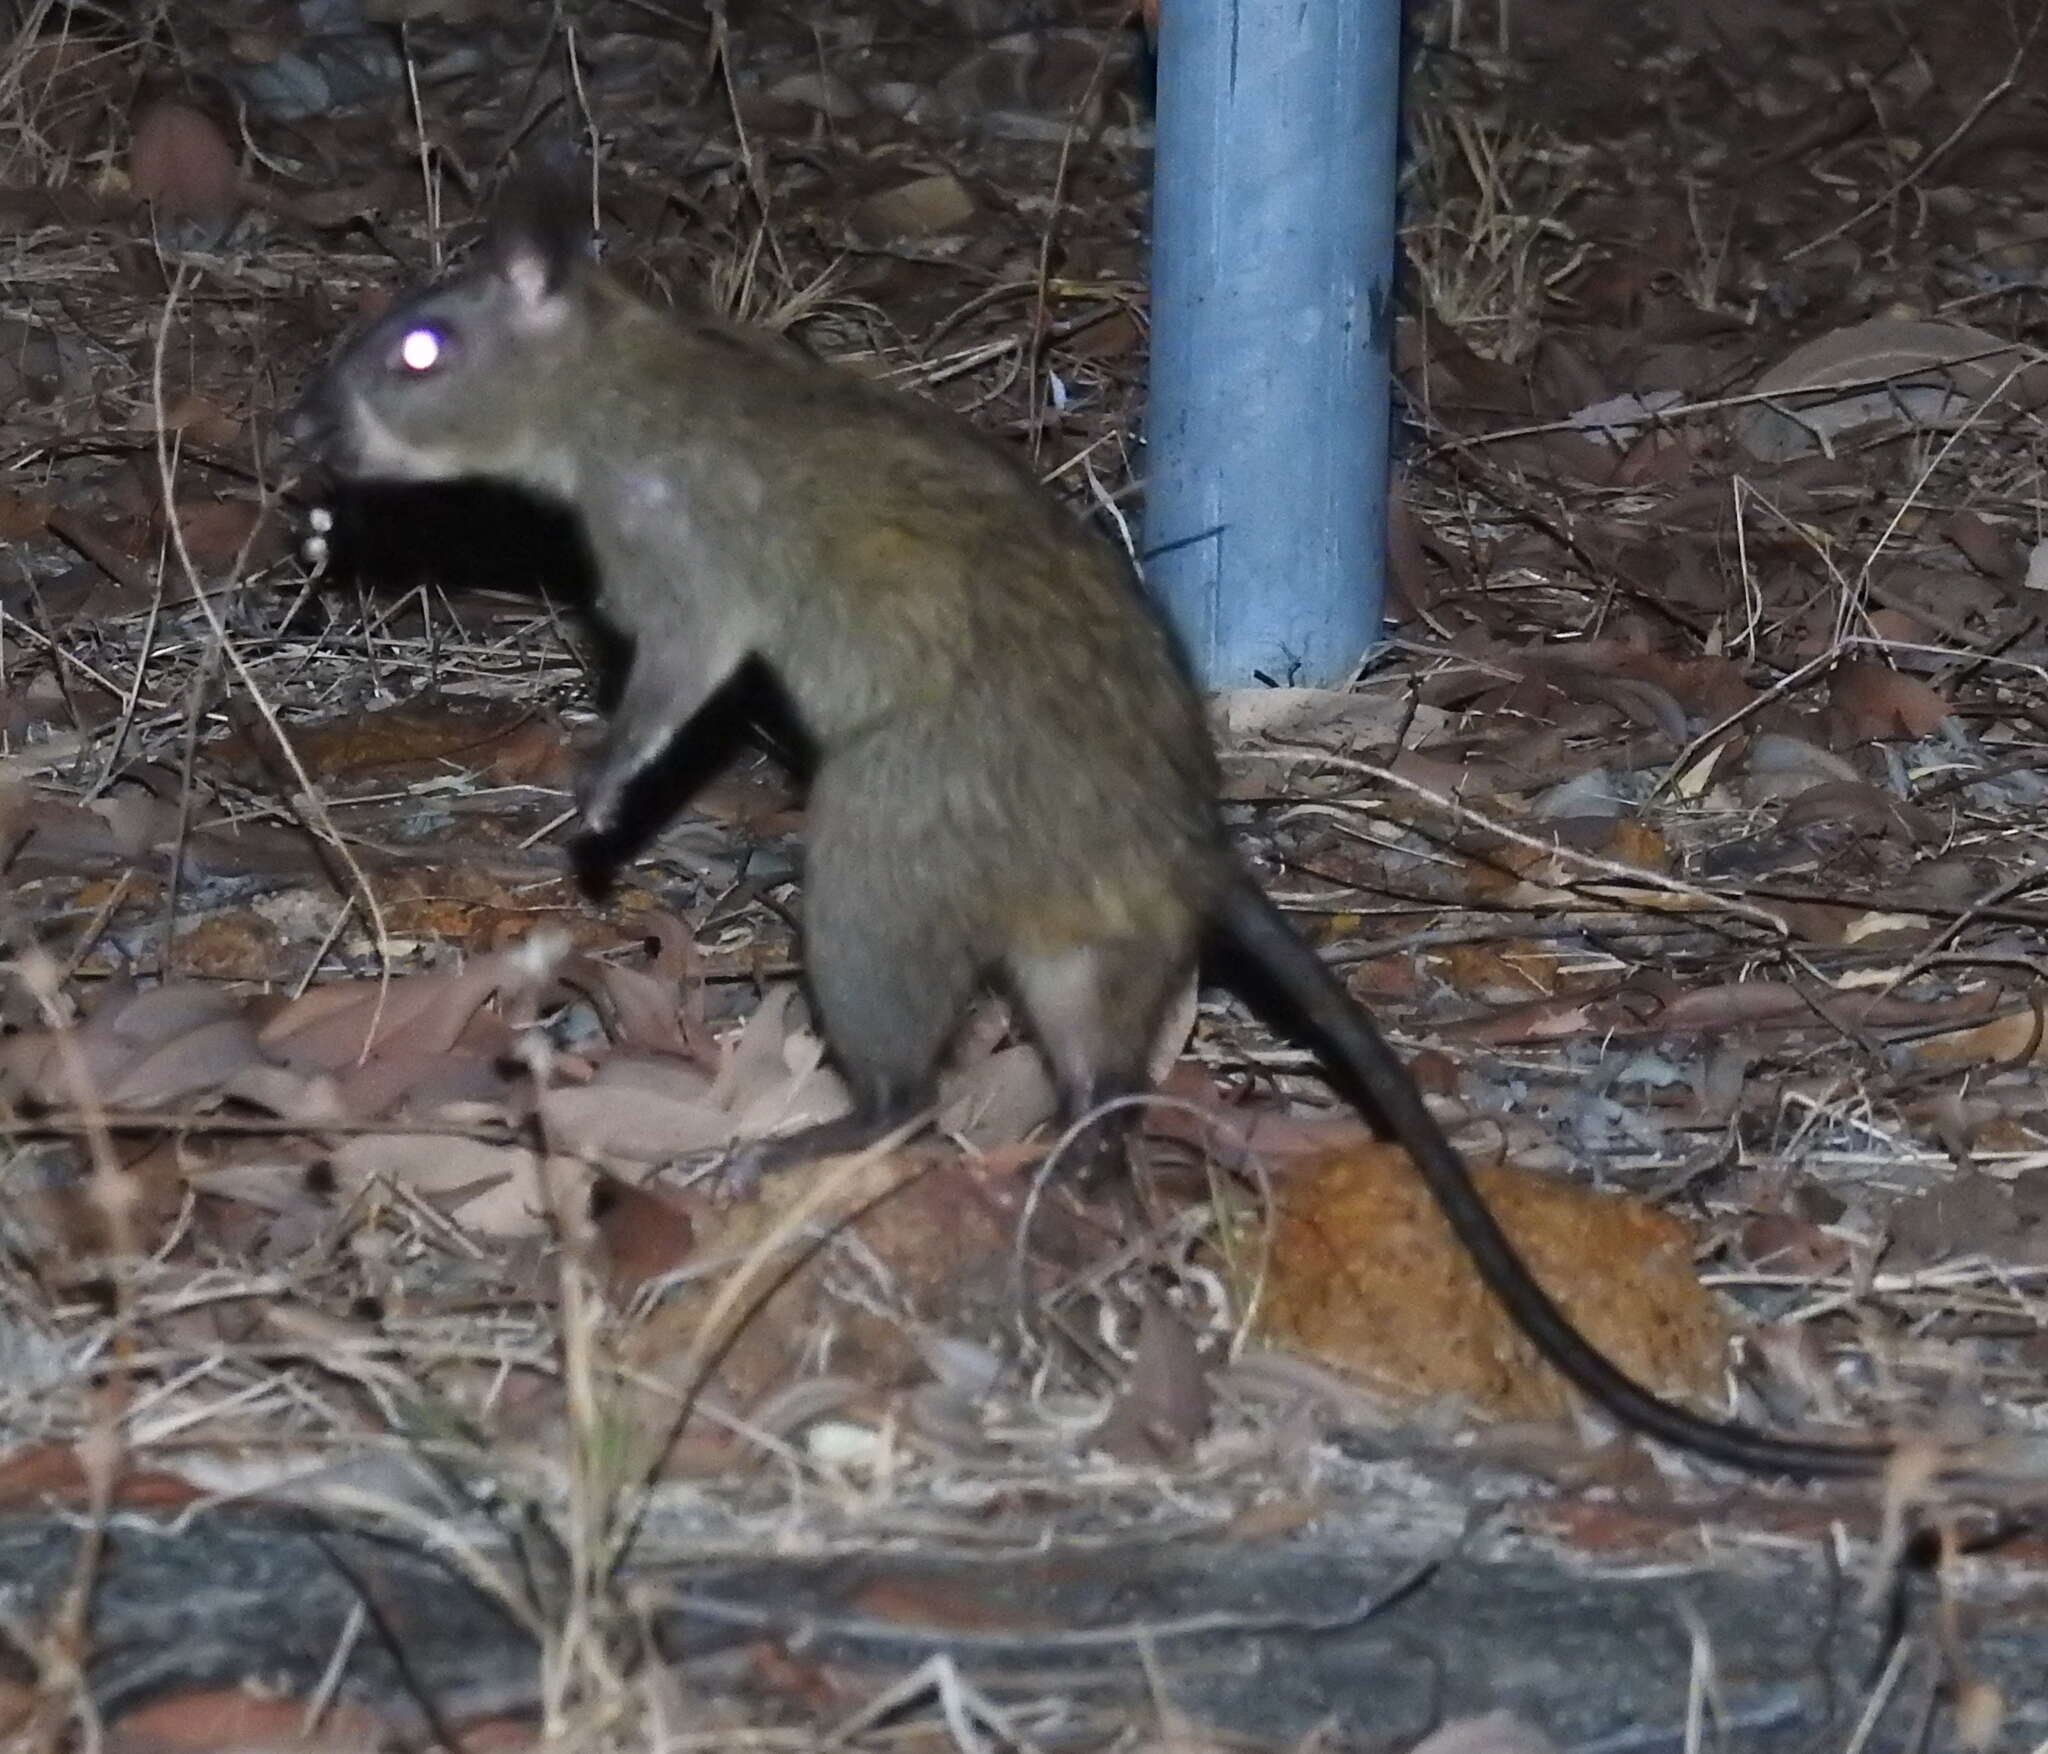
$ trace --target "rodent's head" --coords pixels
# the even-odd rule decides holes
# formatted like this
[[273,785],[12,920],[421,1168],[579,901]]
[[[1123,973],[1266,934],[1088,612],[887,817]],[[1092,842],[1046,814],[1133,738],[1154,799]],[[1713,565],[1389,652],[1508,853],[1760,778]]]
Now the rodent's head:
[[576,398],[590,322],[582,292],[593,266],[590,234],[565,183],[518,184],[499,208],[475,262],[460,275],[401,302],[349,343],[310,381],[285,424],[290,441],[344,478],[417,482],[479,477],[536,487],[549,485],[542,437],[549,416]]

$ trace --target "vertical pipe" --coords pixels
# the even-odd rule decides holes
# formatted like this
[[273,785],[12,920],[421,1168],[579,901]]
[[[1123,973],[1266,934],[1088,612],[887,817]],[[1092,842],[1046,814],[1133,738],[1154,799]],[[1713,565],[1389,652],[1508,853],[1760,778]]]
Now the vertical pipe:
[[1400,31],[1400,0],[1160,0],[1145,531],[1147,572],[1206,687],[1238,686],[1260,673],[1282,683],[1325,684],[1341,679],[1380,638],[1384,580]]

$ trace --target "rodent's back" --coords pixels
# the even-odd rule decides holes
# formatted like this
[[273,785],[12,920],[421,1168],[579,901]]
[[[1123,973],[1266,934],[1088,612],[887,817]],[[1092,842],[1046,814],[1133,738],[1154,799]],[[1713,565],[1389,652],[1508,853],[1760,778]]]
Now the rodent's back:
[[[946,412],[785,348],[764,348],[718,324],[664,324],[660,343],[636,321],[641,348],[668,355],[660,376],[696,387],[672,420],[640,434],[619,429],[618,499],[659,501],[670,515],[660,553],[617,554],[605,587],[629,633],[671,592],[701,591],[747,603],[757,646],[820,741],[819,805],[828,815],[840,790],[888,817],[904,858],[939,859],[988,892],[1053,911],[1080,905],[1070,888],[1172,893],[1200,912],[1221,868],[1214,759],[1200,701],[1168,634],[1118,550],[1072,515],[998,447]],[[648,471],[671,475],[666,489],[650,487]]]

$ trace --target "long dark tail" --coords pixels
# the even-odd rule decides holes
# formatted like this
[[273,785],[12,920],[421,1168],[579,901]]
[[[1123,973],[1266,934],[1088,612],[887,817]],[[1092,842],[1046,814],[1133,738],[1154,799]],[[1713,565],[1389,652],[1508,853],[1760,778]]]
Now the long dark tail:
[[1314,1033],[1338,1076],[1339,1087],[1407,1151],[1459,1241],[1496,1297],[1554,1367],[1616,1419],[1648,1436],[1750,1472],[1796,1476],[1867,1476],[1882,1470],[1889,1448],[1792,1439],[1694,1414],[1654,1394],[1625,1373],[1583,1336],[1536,1280],[1482,1198],[1467,1167],[1425,1105],[1410,1073],[1367,1013],[1249,877],[1235,884],[1220,910],[1219,926]]

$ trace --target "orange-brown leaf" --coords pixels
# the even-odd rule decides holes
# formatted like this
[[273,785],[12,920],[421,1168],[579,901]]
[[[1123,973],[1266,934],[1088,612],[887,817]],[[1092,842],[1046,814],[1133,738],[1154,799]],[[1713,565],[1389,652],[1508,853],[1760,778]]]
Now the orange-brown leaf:
[[224,134],[206,115],[188,105],[168,100],[151,103],[137,116],[130,148],[130,181],[135,194],[164,216],[211,225],[224,224],[237,211],[239,176],[234,152]]

